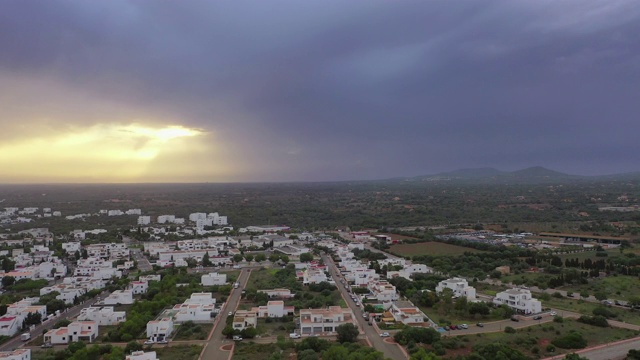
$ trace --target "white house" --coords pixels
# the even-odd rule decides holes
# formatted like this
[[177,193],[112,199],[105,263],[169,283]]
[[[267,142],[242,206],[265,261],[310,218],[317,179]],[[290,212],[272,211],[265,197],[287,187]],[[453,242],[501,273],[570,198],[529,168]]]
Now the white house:
[[151,222],[151,217],[149,216],[139,216],[137,222],[138,225],[149,225]]
[[303,271],[302,276],[303,280],[303,284],[307,285],[308,284],[315,284],[323,282],[328,282],[328,279],[324,271],[319,269],[307,269]]
[[0,352],[0,359],[5,360],[31,360],[31,349],[16,349],[12,351],[10,351]]
[[500,305],[504,304],[519,312],[526,314],[532,314],[541,312],[541,302],[531,296],[530,290],[523,288],[514,288],[496,294],[496,296],[493,300],[493,303]]
[[228,275],[215,272],[211,273],[202,275],[201,280],[201,285],[206,286],[223,285],[227,283],[227,276]]
[[125,360],[158,360],[157,356],[155,351],[149,352],[139,351],[135,351],[125,357]]
[[293,315],[295,310],[293,306],[285,306],[284,301],[279,300],[268,301],[266,306],[253,307],[251,311],[256,313],[258,317],[280,318],[289,315]]
[[296,295],[290,292],[292,291],[288,289],[270,289],[266,290],[257,290],[257,292],[266,293],[269,298],[273,298],[286,299],[292,298]]
[[368,284],[368,288],[371,292],[373,297],[377,300],[383,302],[398,300],[399,296],[396,290],[395,286],[394,286],[386,281],[373,281]]
[[154,281],[161,281],[161,275],[157,274],[158,275],[142,275],[139,277],[139,281],[143,281],[147,282]]
[[20,329],[22,325],[22,320],[15,316],[10,316],[6,315],[1,317],[0,318],[0,336],[6,336],[10,337],[16,334]]
[[98,325],[96,321],[74,321],[67,326],[56,329],[49,330],[44,336],[44,343],[57,344],[67,344],[71,342],[86,340],[93,342],[98,335]]
[[68,253],[75,253],[75,252],[80,250],[81,248],[81,243],[79,242],[68,242],[62,244],[62,248]]
[[413,326],[428,326],[430,322],[428,317],[418,308],[414,304],[409,301],[397,301],[392,303],[392,305],[389,311],[392,315],[395,321],[400,322],[406,325]]
[[252,311],[243,310],[239,310],[235,312],[233,319],[232,326],[234,330],[241,330],[245,329],[249,327],[257,327],[257,321],[258,317],[256,312]]
[[148,283],[145,281],[133,281],[130,283],[131,291],[135,294],[144,294],[147,292],[148,288]]
[[171,318],[166,317],[159,320],[149,321],[147,324],[147,337],[152,340],[159,341],[163,340],[168,339],[173,331],[173,322]]
[[36,298],[26,298],[18,302],[8,305],[6,315],[11,316],[15,316],[19,318],[20,323],[30,314],[40,314],[42,320],[47,317],[47,312],[46,305],[33,305],[39,301],[39,298],[35,297]]
[[357,326],[354,316],[351,310],[347,308],[342,308],[338,306],[332,306],[322,309],[300,309],[300,333],[309,335],[314,334],[336,332],[336,328],[341,325],[348,323],[351,323]]
[[476,291],[474,287],[469,286],[467,280],[463,278],[454,277],[454,278],[449,279],[441,281],[436,287],[436,293],[440,294],[445,289],[451,289],[455,297],[466,297],[468,300],[473,301],[476,299]]
[[99,326],[103,326],[116,325],[122,322],[126,321],[126,312],[122,311],[113,311],[113,307],[89,307],[81,310],[81,311],[77,319],[80,321],[95,321]]
[[122,305],[133,304],[134,300],[133,299],[133,291],[130,289],[126,290],[116,290],[103,300],[103,304],[108,305],[115,305],[120,304]]

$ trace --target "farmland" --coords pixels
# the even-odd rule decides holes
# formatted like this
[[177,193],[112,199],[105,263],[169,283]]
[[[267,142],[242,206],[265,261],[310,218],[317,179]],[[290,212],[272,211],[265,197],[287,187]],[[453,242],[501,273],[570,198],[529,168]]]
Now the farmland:
[[485,251],[439,242],[427,242],[425,243],[393,245],[388,252],[401,256],[427,255],[434,256],[452,256],[461,255],[466,252],[475,253],[481,253]]

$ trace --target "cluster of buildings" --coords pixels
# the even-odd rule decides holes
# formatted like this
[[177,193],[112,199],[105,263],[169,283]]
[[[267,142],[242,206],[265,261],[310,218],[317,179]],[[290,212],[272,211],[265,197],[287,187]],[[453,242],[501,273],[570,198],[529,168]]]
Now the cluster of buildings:
[[36,305],[40,298],[35,298],[27,298],[12,304],[8,305],[6,314],[0,317],[0,336],[8,336],[10,337],[14,335],[22,329],[24,320],[31,314],[39,314],[41,319],[47,319],[47,310],[46,305]]
[[155,341],[162,341],[168,339],[174,330],[174,325],[189,321],[196,322],[211,322],[216,313],[219,312],[219,308],[216,308],[216,300],[212,297],[212,293],[193,293],[184,303],[175,305],[172,309],[164,311],[157,320],[148,321],[146,332],[149,339]]

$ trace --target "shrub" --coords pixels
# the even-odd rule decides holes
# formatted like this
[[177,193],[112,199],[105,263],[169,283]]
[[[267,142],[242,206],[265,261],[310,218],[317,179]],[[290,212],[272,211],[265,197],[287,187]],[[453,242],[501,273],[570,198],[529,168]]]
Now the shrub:
[[609,327],[609,324],[606,318],[602,316],[584,316],[584,315],[577,319],[580,322],[591,325],[601,327]]
[[514,327],[506,326],[508,327],[505,327],[504,331],[505,333],[509,333],[511,334],[516,333],[516,329],[512,328]]
[[564,349],[579,349],[583,348],[587,346],[587,341],[583,338],[581,334],[577,332],[570,332],[570,333],[558,338],[554,339],[551,343],[555,346]]

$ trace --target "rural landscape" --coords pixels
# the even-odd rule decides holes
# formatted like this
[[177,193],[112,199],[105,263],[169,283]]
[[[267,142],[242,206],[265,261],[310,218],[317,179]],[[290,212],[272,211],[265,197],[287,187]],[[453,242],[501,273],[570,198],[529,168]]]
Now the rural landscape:
[[[609,179],[536,176],[475,181],[464,177],[433,180],[404,179],[351,183],[128,185],[0,185],[0,199],[5,209],[2,215],[3,292],[0,296],[4,316],[23,317],[16,333],[3,336],[4,348],[29,349],[32,359],[142,358],[152,352],[160,359],[191,360],[226,357],[248,360],[307,359],[560,359],[608,359],[612,351],[620,358],[635,359],[640,329],[640,243],[639,180],[624,176]],[[54,332],[95,320],[99,325],[95,337],[57,340]],[[318,315],[329,322],[317,327],[312,325]],[[168,329],[153,327],[164,322],[172,323]],[[199,213],[198,209],[215,209],[216,213]],[[107,319],[120,312],[122,320]],[[86,308],[102,315],[95,319]]]

